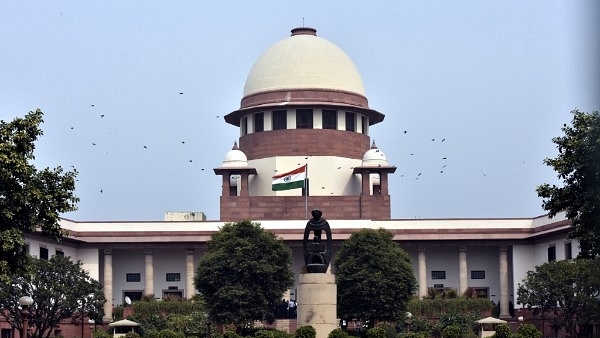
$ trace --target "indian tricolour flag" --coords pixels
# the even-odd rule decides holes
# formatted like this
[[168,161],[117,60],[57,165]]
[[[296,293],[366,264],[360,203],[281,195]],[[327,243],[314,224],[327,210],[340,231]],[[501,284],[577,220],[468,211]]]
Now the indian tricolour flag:
[[306,177],[306,165],[289,172],[283,174],[277,175],[272,177],[272,191],[279,191],[299,188],[303,188]]

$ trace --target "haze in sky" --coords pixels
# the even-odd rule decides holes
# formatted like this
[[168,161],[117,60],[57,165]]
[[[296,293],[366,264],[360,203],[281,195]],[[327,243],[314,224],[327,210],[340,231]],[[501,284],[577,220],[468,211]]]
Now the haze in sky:
[[222,178],[211,170],[221,165],[224,156],[239,136],[239,129],[224,122],[223,116],[239,108],[245,81],[254,62],[268,47],[290,35],[290,30],[303,25],[317,29],[317,34],[342,48],[354,62],[363,79],[370,107],[386,115],[384,121],[370,128],[370,137],[398,169],[389,179],[393,218],[535,217],[545,213],[534,189],[542,183],[559,183],[553,170],[542,163],[544,158],[558,155],[551,138],[562,135],[561,126],[571,121],[571,110],[593,111],[599,109],[600,47],[597,1],[378,1],[374,2],[320,1],[285,2],[281,1],[32,1],[5,1],[0,4],[0,119],[9,121],[39,107],[45,112],[44,134],[36,145],[36,167],[58,166],[79,171],[76,193],[81,199],[78,211],[62,215],[78,221],[141,220],[162,220],[165,211],[205,211],[209,220],[218,220]]

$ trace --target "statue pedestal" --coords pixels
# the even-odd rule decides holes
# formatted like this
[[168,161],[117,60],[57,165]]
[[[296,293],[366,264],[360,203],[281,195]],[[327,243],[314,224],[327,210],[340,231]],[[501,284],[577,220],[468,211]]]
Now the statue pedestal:
[[309,325],[315,328],[316,332],[316,338],[326,338],[331,331],[338,328],[337,311],[337,286],[335,283],[335,275],[326,273],[300,273],[299,278],[297,305],[297,327]]

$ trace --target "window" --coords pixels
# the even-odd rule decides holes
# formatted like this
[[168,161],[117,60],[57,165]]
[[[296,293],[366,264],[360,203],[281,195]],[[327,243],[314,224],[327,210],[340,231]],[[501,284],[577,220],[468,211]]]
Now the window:
[[48,249],[44,247],[40,247],[39,252],[39,258],[44,260],[48,260],[49,256],[48,256],[49,254]]
[[124,291],[123,294],[123,303],[125,303],[125,297],[130,297],[128,298],[132,301],[138,301],[142,299],[142,291]]
[[322,111],[323,123],[323,129],[337,129],[337,111],[333,110],[324,110]]
[[556,261],[556,249],[555,245],[552,245],[548,247],[548,262],[551,262]]
[[367,135],[368,133],[368,121],[367,117],[363,116],[362,117],[362,134]]
[[572,247],[571,242],[567,242],[566,244],[565,242],[565,259],[569,260],[572,259]]
[[474,288],[475,293],[477,298],[481,298],[488,299],[489,289],[487,288]]
[[471,270],[471,279],[485,279],[485,270]]
[[60,256],[64,256],[64,252],[60,249],[56,249],[55,254],[55,255]]
[[312,129],[313,127],[313,113],[312,109],[297,109],[296,112],[296,128],[299,129]]
[[127,273],[126,276],[126,282],[140,282],[141,280],[141,274],[139,273]]
[[285,110],[276,110],[272,112],[272,126],[273,130],[283,130],[287,129],[287,111]]
[[264,115],[261,111],[260,113],[255,113],[254,116],[254,132],[262,132],[264,129]]
[[181,274],[179,273],[166,273],[166,281],[169,282],[177,282],[181,281]]
[[434,279],[446,279],[446,271],[431,271],[431,278]]
[[248,133],[247,121],[247,117],[243,117],[241,121],[242,136],[243,135],[247,135]]
[[345,130],[348,131],[354,132],[355,130],[355,114],[351,112],[346,112],[345,115]]

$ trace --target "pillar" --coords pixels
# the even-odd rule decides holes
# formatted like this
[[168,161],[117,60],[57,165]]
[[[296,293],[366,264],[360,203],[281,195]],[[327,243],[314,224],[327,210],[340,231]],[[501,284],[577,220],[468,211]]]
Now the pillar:
[[381,195],[384,196],[388,195],[389,194],[388,183],[388,172],[383,171],[385,172],[379,172],[380,179],[380,183]]
[[370,195],[370,188],[371,190],[370,183],[370,176],[369,172],[365,170],[361,172],[362,182],[362,190],[361,194],[364,195]]
[[420,300],[427,295],[427,277],[426,254],[426,247],[418,247],[418,277],[419,293],[418,293]]
[[507,246],[500,246],[499,251],[499,265],[500,287],[500,313],[499,317],[502,318],[510,317],[509,310],[509,302],[508,283],[509,285],[508,276],[508,271]]
[[112,249],[104,249],[104,282],[103,280],[104,288],[104,293],[106,300],[103,306],[104,311],[103,322],[106,323],[113,321],[113,281],[112,256]]
[[240,175],[240,186],[241,184],[240,191],[240,196],[249,196],[248,181],[249,174],[247,171],[243,171]]
[[194,249],[186,249],[186,291],[185,289],[187,299],[190,300],[194,297],[195,293],[194,280]]
[[335,283],[335,275],[328,273],[300,273],[299,280],[297,302],[297,327],[309,325],[316,329],[316,338],[327,338],[330,332],[338,327],[337,310],[337,287]]
[[145,249],[145,281],[144,296],[154,296],[154,285],[153,256],[153,249]]
[[467,290],[468,284],[468,280],[467,257],[467,247],[459,247],[459,287],[458,292],[460,296]]
[[222,175],[222,196],[229,196],[230,194],[230,179],[229,174],[228,172],[224,172]]

